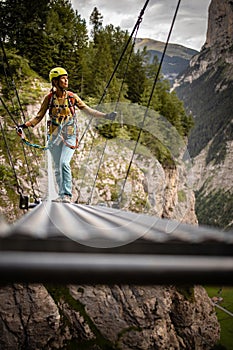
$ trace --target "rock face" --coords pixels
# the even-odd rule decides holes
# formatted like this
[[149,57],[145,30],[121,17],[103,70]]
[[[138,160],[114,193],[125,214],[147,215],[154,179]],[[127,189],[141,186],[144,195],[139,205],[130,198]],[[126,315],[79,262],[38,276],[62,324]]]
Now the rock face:
[[226,0],[220,1],[222,0],[212,0],[209,9],[209,19],[205,47],[208,48],[215,46],[220,48],[224,48],[232,46],[233,28],[233,2]]
[[60,324],[60,316],[57,307],[45,288],[41,285],[29,285],[25,286],[21,285],[14,285],[3,288],[0,288],[0,303],[1,307],[0,334],[0,349],[39,349],[48,348],[46,347],[53,338],[55,333],[59,330]]
[[[123,210],[138,212],[145,212],[152,215],[174,219],[184,223],[197,224],[197,218],[195,212],[195,200],[191,182],[190,180],[191,176],[190,170],[186,164],[179,159],[174,167],[163,167],[156,158],[151,158],[145,154],[139,153],[135,155],[123,194]],[[122,185],[132,154],[131,150],[121,144],[109,141],[108,144],[108,150],[105,155],[105,160],[102,164],[97,180],[92,203],[104,202],[108,205],[111,206],[118,196],[121,190]],[[85,182],[74,179],[75,184],[74,188],[81,189],[80,201],[87,202],[93,181],[96,167],[96,160],[99,161],[98,147],[103,148],[102,141],[98,141],[99,145],[92,151],[91,160],[86,166],[88,167],[88,178],[90,182],[89,184],[85,177]],[[85,157],[85,152],[82,152],[82,158],[81,163],[85,164],[88,154]],[[78,168],[81,159],[78,159],[74,167]]]
[[123,286],[74,286],[55,288],[51,286],[46,288],[39,285],[13,285],[0,289],[0,298],[1,310],[0,327],[1,331],[0,344],[0,349],[31,349],[66,349],[70,348],[81,349],[120,349],[124,350],[133,349],[167,349],[171,350],[186,349],[211,349],[219,337],[219,328],[213,308],[203,288],[199,286],[193,288],[155,287]]
[[233,2],[226,0],[212,0],[209,9],[209,16],[206,42],[203,47],[200,53],[192,58],[189,67],[179,79],[174,87],[181,100],[183,100],[187,111],[192,112],[195,121],[195,125],[190,135],[189,140],[188,149],[194,163],[193,171],[195,179],[194,184],[194,189],[196,193],[196,211],[200,224],[216,225],[226,229],[232,228],[233,219],[232,204],[232,172],[233,174],[231,148],[233,137],[233,121],[232,117],[233,103],[232,97],[233,81],[233,61],[232,57],[233,47],[232,43],[233,27]]

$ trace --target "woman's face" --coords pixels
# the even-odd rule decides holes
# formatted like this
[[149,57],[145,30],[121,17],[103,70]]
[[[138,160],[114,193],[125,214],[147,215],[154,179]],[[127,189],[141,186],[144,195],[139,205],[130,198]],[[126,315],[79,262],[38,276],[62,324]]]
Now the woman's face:
[[61,77],[60,75],[59,81],[59,85],[62,89],[66,89],[68,86],[68,76],[66,75],[62,75]]

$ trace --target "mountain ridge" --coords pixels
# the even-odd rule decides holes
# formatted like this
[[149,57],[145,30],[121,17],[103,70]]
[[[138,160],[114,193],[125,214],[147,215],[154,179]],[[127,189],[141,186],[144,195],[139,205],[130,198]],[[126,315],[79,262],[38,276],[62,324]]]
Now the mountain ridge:
[[[168,43],[166,54],[167,55],[171,57],[174,56],[179,56],[185,59],[189,59],[193,56],[199,52],[199,51],[196,50],[185,46],[180,44],[170,43]],[[140,50],[141,50],[146,46],[148,51],[149,50],[153,50],[161,52],[163,52],[165,46],[165,42],[149,38],[137,38],[136,40],[135,47]]]
[[[175,80],[188,66],[191,58],[199,52],[193,49],[189,48],[182,45],[178,44],[169,43],[166,50],[162,67],[162,72],[165,78],[169,80],[172,85]],[[159,61],[160,61],[165,47],[165,43],[157,40],[146,38],[137,38],[135,44],[135,50],[141,51],[146,48],[148,55],[150,63],[153,63],[154,58],[156,55]]]

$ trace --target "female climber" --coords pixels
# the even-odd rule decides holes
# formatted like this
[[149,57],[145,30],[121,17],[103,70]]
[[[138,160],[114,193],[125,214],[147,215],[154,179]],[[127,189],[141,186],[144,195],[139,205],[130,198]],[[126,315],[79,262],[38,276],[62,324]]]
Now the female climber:
[[44,117],[47,111],[49,111],[49,121],[50,139],[48,145],[50,152],[51,152],[55,167],[55,176],[59,191],[59,197],[53,200],[56,202],[70,203],[72,198],[72,176],[70,164],[72,157],[77,146],[77,132],[76,109],[82,110],[86,114],[93,117],[105,118],[111,120],[115,120],[116,112],[106,114],[91,108],[82,101],[79,96],[67,90],[68,88],[68,73],[63,67],[56,67],[51,70],[49,74],[49,79],[52,84],[52,87],[50,93],[46,95],[36,116],[18,127],[21,128],[35,127]]

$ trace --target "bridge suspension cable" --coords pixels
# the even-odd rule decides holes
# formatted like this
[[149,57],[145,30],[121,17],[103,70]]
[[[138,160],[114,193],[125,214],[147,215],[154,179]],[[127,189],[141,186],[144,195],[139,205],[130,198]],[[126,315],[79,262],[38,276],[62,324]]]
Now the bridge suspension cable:
[[[24,112],[16,86],[10,67],[6,52],[4,46],[3,40],[1,36],[0,40],[3,57],[3,65],[6,83],[10,92],[13,88],[13,90],[16,97],[20,112],[22,116],[22,120],[25,122],[26,118]],[[30,184],[35,201],[37,201],[38,196],[36,193],[30,167],[24,145],[22,144],[22,149],[27,169],[27,174],[29,178]],[[11,100],[12,107],[14,112],[12,114],[6,104],[1,96],[0,95],[0,100],[4,108],[9,116],[16,127],[18,126],[18,123],[15,117],[18,114],[15,107],[14,103],[13,98],[9,99]],[[37,166],[39,166],[38,157],[33,148],[32,150]],[[38,189],[38,192],[40,192],[39,186],[36,180],[35,179],[35,183]],[[6,143],[7,142],[4,143],[7,145],[8,149],[8,153],[10,152],[9,147]],[[4,130],[1,124],[2,132],[4,132]],[[20,189],[20,194],[22,197],[22,192]],[[5,142],[6,141],[6,135],[5,137]],[[13,164],[12,161],[11,164]],[[19,194],[18,190],[17,191]]]
[[[141,10],[137,20],[131,33],[123,49],[119,58],[109,79],[105,87],[102,95],[99,101],[98,106],[101,104],[105,97],[108,89],[121,63],[126,52],[132,41],[133,36],[134,37],[133,41],[126,66],[123,79],[120,86],[118,97],[115,108],[116,112],[121,93],[125,80],[126,75],[128,68],[129,62],[133,51],[138,30],[143,18],[144,13],[149,3],[149,0],[146,0],[145,4]],[[97,171],[95,175],[94,182],[91,189],[91,193],[88,199],[87,204],[91,204],[94,191],[99,172],[107,145],[107,138],[104,143],[103,149],[101,154],[99,163]],[[93,118],[91,118],[88,123],[80,139],[80,144],[84,136],[90,127],[92,122]],[[81,183],[79,191],[79,195],[76,201],[77,203],[79,200],[79,198],[84,181],[87,169],[87,166],[86,166]],[[86,163],[89,161],[94,142],[94,137],[92,137],[92,141]]]
[[158,68],[153,84],[150,95],[141,125],[137,138],[128,167],[125,178],[123,182],[123,183],[120,194],[118,198],[118,204],[122,203],[121,202],[124,190],[130,171],[136,151],[139,142],[143,129],[148,112],[154,92],[159,76],[162,66],[165,55],[170,38],[175,22],[179,8],[181,1],[182,0],[178,0],[177,6],[176,7],[171,25],[166,42]]
[[6,148],[9,161],[11,167],[15,178],[17,190],[17,192],[20,196],[21,195],[23,194],[23,190],[20,184],[17,174],[14,164],[11,154],[10,147],[9,147],[7,139],[5,133],[4,128],[2,124],[2,120],[0,118],[0,125],[3,138]]
[[[158,81],[162,66],[167,48],[173,29],[181,2],[181,0],[178,0],[175,10],[170,28],[160,61],[158,66],[149,98],[147,104],[142,123],[141,124],[132,154],[121,189],[120,193],[118,197],[117,202],[118,206],[120,205],[125,187],[130,171],[136,151],[139,142],[147,116],[156,85]],[[92,199],[99,171],[103,161],[104,155],[107,145],[107,140],[106,138],[104,145],[95,177],[90,196],[88,200],[88,204],[92,203]],[[134,28],[133,32],[138,31],[142,18],[140,15],[139,18]],[[148,3],[148,1],[143,8],[142,13],[144,13],[145,8]],[[115,73],[115,69],[112,75],[110,81]],[[136,38],[136,34],[134,40],[134,42]],[[116,106],[117,108],[118,100]],[[109,86],[110,82],[109,83],[107,86]],[[118,97],[119,99],[120,92]],[[118,63],[116,67],[118,67]],[[133,45],[132,48],[133,50]]]
[[[131,48],[126,65],[123,78],[121,84],[119,91],[118,96],[115,107],[114,111],[118,111],[118,106],[120,98],[124,83],[125,83],[125,79],[128,71],[129,65],[131,59],[135,44],[140,23],[141,23],[142,17],[141,18],[142,15],[139,16],[140,20],[138,20],[134,28],[133,32],[135,32],[136,31]],[[108,140],[106,137],[104,144],[104,145],[100,158],[99,163],[92,187],[91,193],[89,198],[88,200],[88,204],[91,204],[96,183],[99,173],[101,166],[103,162],[105,152],[107,147]],[[113,73],[112,75],[111,79],[113,77]],[[144,13],[144,10],[141,12]],[[119,61],[120,62],[121,58]]]

